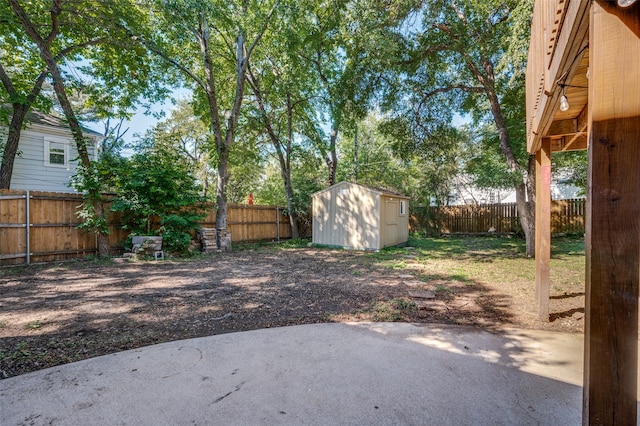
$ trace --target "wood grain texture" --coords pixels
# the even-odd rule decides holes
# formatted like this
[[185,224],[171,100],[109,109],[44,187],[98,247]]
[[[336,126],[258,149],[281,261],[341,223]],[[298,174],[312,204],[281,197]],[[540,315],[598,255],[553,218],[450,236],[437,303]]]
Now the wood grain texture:
[[538,319],[542,321],[549,321],[550,271],[551,239],[551,146],[550,139],[544,138],[541,144],[541,148],[536,154],[536,194],[535,215],[536,219],[535,236],[536,287],[536,300],[538,308]]
[[586,258],[586,302],[583,424],[629,425],[637,423],[638,323],[638,302],[640,283],[640,181],[637,176],[640,165],[640,34],[640,3],[625,9],[616,6],[616,2],[596,1],[592,4],[590,23],[590,58],[589,117],[591,139],[589,153]]
[[590,148],[590,185],[587,208],[585,362],[585,411],[583,415],[588,424],[635,424],[637,415],[636,395],[637,389],[638,321],[640,238],[639,214],[640,210],[640,183],[636,172],[640,164],[640,117],[592,123],[593,144]]

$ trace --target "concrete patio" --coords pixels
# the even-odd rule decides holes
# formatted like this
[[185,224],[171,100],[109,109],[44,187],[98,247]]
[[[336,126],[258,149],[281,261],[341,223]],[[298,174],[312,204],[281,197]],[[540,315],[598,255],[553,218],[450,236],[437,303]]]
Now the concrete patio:
[[433,424],[444,425],[548,424],[579,425],[581,421],[582,389],[582,335],[511,329],[490,333],[469,327],[396,323],[358,323],[354,324],[319,324],[259,330],[172,342],[104,356],[48,369],[0,381],[0,411],[3,425],[31,424],[100,425],[223,425],[287,424],[292,425],[365,425]]

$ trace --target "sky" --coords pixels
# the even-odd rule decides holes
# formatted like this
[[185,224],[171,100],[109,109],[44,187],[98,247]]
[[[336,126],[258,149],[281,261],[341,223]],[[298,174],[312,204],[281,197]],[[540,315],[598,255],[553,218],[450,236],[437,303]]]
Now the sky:
[[[152,104],[149,114],[145,114],[145,108],[139,108],[132,117],[123,124],[123,129],[129,129],[123,139],[128,143],[135,141],[139,137],[136,135],[142,136],[149,130],[153,128],[158,122],[168,117],[176,106],[175,101],[189,97],[190,93],[190,89],[179,88],[174,90],[168,98],[162,101]],[[104,131],[104,122],[97,122],[95,123],[82,123],[88,128],[103,133]],[[164,111],[164,117],[157,118],[153,115]],[[132,154],[132,152],[127,151],[122,153],[126,156]]]

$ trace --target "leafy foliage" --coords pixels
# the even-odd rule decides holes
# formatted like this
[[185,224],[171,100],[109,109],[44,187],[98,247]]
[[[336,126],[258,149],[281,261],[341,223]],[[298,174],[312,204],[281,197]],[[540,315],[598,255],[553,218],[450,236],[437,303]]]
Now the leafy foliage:
[[[293,166],[291,172],[291,177],[293,190],[292,207],[292,211],[286,211],[285,214],[294,214],[303,219],[309,215],[311,203],[311,195],[325,187],[324,178],[323,174],[318,172],[322,164],[322,160],[309,151],[305,151],[299,154],[299,159]],[[256,204],[286,206],[287,204],[285,189],[282,183],[282,179],[280,169],[275,158],[266,166],[264,178],[257,189],[254,194]]]
[[[163,235],[163,242],[169,251],[182,252],[187,250],[192,237],[191,233],[199,227],[198,222],[204,215],[204,206],[200,188],[196,183],[185,160],[179,156],[162,150],[149,150],[124,161],[118,177],[117,188],[117,195],[112,204],[112,211],[123,211],[123,220],[126,229],[130,230],[133,235],[150,235],[153,231]],[[159,217],[161,227],[156,231],[152,229],[153,217]]]

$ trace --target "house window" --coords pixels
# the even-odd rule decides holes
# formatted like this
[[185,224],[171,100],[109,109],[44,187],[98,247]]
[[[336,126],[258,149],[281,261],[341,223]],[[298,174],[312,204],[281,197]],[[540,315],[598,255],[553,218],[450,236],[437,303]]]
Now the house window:
[[400,200],[400,215],[405,215],[406,213],[406,202],[404,200]]
[[66,167],[68,162],[68,143],[61,141],[45,140],[45,165],[50,166],[57,166]]

